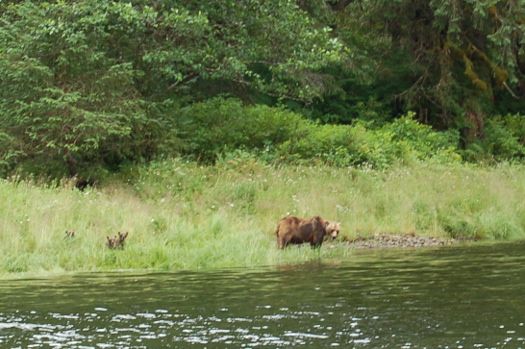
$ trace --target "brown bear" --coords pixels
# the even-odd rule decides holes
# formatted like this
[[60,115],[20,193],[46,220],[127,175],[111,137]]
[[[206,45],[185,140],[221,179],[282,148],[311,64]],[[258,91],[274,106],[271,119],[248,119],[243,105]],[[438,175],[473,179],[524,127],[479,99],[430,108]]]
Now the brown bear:
[[128,235],[128,231],[123,234],[120,232],[118,232],[118,237],[117,235],[111,239],[108,235],[106,244],[108,248],[113,249],[123,249],[124,247],[125,241]]
[[303,219],[293,216],[288,216],[281,219],[277,227],[276,232],[278,248],[282,249],[291,244],[300,244],[308,242],[313,247],[320,247],[326,235],[335,239],[339,232],[340,227],[339,223],[331,223],[322,219],[321,217],[317,216],[307,219]]

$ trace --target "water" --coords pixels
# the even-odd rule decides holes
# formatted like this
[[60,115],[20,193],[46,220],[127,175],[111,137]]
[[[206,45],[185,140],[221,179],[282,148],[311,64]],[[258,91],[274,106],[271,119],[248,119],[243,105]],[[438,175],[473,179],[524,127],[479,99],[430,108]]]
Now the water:
[[348,348],[525,348],[525,243],[446,248],[439,250],[426,250],[358,252],[346,261],[337,264],[320,261],[299,266],[248,270],[139,274],[84,274],[73,276],[43,279],[0,281],[0,348],[219,348],[294,347],[317,348],[337,347]]

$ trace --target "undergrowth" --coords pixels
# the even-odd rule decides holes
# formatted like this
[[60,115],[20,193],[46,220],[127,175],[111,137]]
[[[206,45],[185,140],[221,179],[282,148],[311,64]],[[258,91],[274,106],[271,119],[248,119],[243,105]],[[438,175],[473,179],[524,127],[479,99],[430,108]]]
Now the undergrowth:
[[[242,153],[220,159],[212,167],[178,159],[153,163],[146,167],[130,167],[95,187],[82,192],[66,181],[52,185],[14,179],[0,181],[0,226],[0,274],[27,272],[93,271],[123,269],[144,269],[167,270],[223,268],[298,263],[318,258],[343,259],[353,254],[343,243],[328,244],[317,251],[306,246],[277,250],[274,232],[277,221],[287,214],[302,216],[320,215],[327,219],[341,222],[343,237],[369,236],[378,233],[415,233],[419,235],[475,239],[515,239],[525,237],[525,173],[522,166],[503,164],[496,167],[457,165],[422,164],[379,170],[365,168],[341,168],[321,166],[272,166],[261,162],[251,155]],[[123,250],[110,250],[105,245],[106,236],[114,236],[118,231],[130,233]],[[66,238],[65,230],[75,230],[75,238]]]

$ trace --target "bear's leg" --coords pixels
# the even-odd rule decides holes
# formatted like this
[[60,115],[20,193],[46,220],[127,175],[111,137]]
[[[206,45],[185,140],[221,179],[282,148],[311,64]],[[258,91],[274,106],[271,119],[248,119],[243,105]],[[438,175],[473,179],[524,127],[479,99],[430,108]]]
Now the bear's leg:
[[278,235],[277,241],[279,250],[280,249],[284,249],[284,246],[285,248],[287,244],[284,238],[279,236]]
[[320,248],[323,242],[323,234],[321,233],[314,233],[314,235],[310,244],[312,248]]
[[318,243],[312,242],[310,244],[312,248],[317,249],[319,249],[321,247],[322,243],[323,242],[316,242]]

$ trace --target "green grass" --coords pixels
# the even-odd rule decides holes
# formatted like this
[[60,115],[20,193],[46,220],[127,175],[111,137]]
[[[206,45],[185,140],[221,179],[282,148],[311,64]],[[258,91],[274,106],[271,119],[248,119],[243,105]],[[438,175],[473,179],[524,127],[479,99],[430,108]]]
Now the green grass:
[[[45,273],[126,269],[144,269],[167,270],[226,268],[298,263],[316,259],[335,260],[350,258],[353,252],[340,243],[314,251],[307,246],[280,251],[276,247],[274,232],[277,221],[287,214],[303,216],[320,215],[326,219],[341,221],[343,235],[349,237],[366,236],[382,232],[489,239],[525,239],[525,175],[523,165],[501,165],[497,167],[481,167],[466,165],[422,165],[395,168],[385,171],[299,166],[272,167],[250,158],[224,160],[213,166],[201,166],[195,163],[176,160],[155,163],[147,167],[130,168],[104,182],[100,187],[82,192],[72,188],[70,183],[48,186],[28,181],[0,180],[0,261],[0,276],[15,273]],[[129,231],[129,237],[124,250],[109,250],[105,245],[105,236],[114,235],[119,231]],[[65,230],[76,230],[76,238],[65,239]]]

